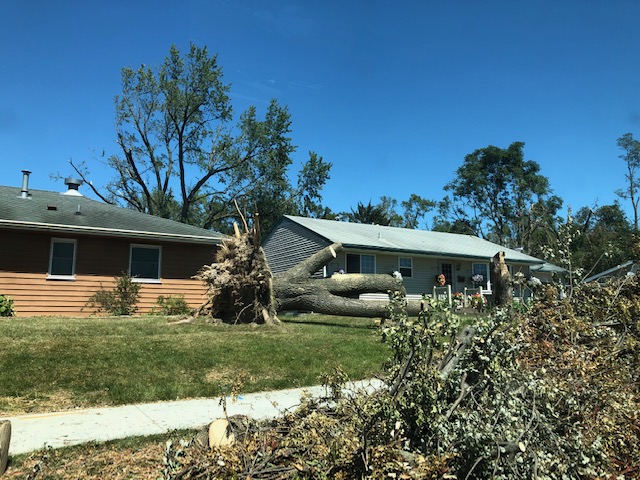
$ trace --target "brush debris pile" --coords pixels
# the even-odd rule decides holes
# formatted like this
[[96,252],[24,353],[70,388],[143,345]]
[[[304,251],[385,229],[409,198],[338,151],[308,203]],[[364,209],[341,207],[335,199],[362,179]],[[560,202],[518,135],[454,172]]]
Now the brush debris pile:
[[382,388],[373,393],[343,394],[339,386],[348,380],[338,373],[326,380],[332,394],[326,399],[307,399],[298,410],[268,423],[245,422],[233,431],[236,441],[224,447],[169,446],[165,455],[165,479],[226,478],[263,479],[320,478],[405,478],[540,478],[555,479],[638,478],[640,474],[640,409],[638,327],[640,312],[640,282],[634,277],[606,287],[583,286],[570,299],[558,300],[554,289],[541,291],[535,304],[523,315],[505,307],[464,326],[446,308],[434,303],[416,319],[407,318],[398,308],[382,330],[383,340],[391,347]]

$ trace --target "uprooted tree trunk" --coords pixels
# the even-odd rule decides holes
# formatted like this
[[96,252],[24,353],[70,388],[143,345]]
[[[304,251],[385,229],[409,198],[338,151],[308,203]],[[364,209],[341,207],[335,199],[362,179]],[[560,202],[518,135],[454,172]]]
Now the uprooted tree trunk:
[[235,235],[225,240],[217,252],[213,264],[204,267],[195,277],[203,281],[207,287],[207,301],[194,312],[195,316],[206,314],[225,323],[248,323],[275,324],[279,323],[276,313],[273,291],[273,277],[267,263],[265,254],[259,243],[260,235],[257,221],[253,229],[249,229],[245,222],[245,232],[241,233],[234,224]]
[[402,281],[390,275],[378,274],[342,274],[327,278],[313,278],[313,274],[333,259],[342,248],[342,244],[336,243],[318,252],[287,271],[273,276],[268,266],[264,252],[258,243],[259,233],[256,228],[249,230],[245,225],[246,233],[240,233],[236,226],[236,235],[224,241],[216,255],[215,263],[204,267],[195,277],[203,281],[208,286],[207,301],[194,312],[196,316],[205,314],[226,323],[280,323],[275,312],[286,310],[300,310],[326,314],[365,317],[389,317],[388,302],[359,300],[358,295],[365,293],[386,293],[390,291],[404,291]]
[[390,291],[404,291],[402,281],[391,275],[381,274],[340,274],[334,275],[330,278],[313,278],[313,274],[322,268],[330,261],[335,258],[343,246],[339,243],[335,243],[313,255],[287,271],[274,275],[274,289],[278,311],[285,310],[305,310],[326,314],[365,317],[384,317],[388,316],[387,302],[360,300],[358,296],[365,293],[386,293]]

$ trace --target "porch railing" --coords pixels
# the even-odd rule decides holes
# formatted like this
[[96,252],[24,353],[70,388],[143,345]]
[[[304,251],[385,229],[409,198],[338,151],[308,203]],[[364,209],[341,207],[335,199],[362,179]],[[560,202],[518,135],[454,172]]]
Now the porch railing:
[[434,299],[438,301],[446,301],[451,308],[452,302],[451,287],[450,285],[446,285],[441,287],[435,286],[433,288],[433,292],[432,294]]

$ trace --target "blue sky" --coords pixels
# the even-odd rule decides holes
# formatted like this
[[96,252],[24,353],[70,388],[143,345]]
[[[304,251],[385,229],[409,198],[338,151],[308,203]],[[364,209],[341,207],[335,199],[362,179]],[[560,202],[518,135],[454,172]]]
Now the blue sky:
[[403,201],[412,193],[438,200],[467,153],[491,145],[505,148],[514,141],[525,141],[525,157],[539,163],[554,192],[573,208],[610,204],[616,199],[615,190],[625,186],[625,167],[615,140],[628,131],[640,139],[640,32],[640,2],[630,0],[494,1],[250,1],[204,0],[102,1],[0,0],[0,42],[4,46],[0,74],[0,154],[4,185],[20,185],[24,167],[32,171],[31,188],[63,190],[62,182],[50,179],[50,174],[72,175],[68,160],[85,161],[92,168],[94,184],[106,184],[111,174],[98,163],[100,153],[116,153],[113,98],[120,90],[120,68],[160,64],[173,43],[186,52],[191,41],[218,54],[237,114],[253,104],[263,111],[272,97],[290,107],[296,169],[312,149],[333,164],[330,180],[323,191],[324,203],[337,213],[386,195]]

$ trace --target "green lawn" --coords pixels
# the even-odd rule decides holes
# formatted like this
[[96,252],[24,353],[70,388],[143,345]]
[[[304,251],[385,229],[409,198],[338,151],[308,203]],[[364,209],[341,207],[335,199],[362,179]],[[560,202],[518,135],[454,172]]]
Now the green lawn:
[[126,318],[67,318],[47,317],[0,318],[0,416],[21,411],[40,411],[77,406],[112,405],[196,397],[212,397],[228,391],[238,378],[244,379],[241,391],[246,392],[314,385],[319,383],[319,376],[340,365],[353,379],[363,379],[378,372],[387,353],[374,320],[312,315],[284,317],[283,327],[264,327],[213,325],[204,323],[168,325],[166,317],[145,316]]

